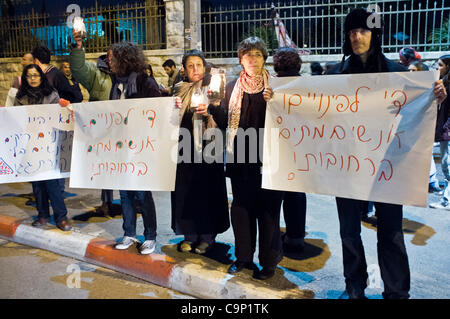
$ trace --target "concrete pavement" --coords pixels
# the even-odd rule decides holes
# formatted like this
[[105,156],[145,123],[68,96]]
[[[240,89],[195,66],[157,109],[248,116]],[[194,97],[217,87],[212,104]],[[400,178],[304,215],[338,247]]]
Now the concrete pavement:
[[[246,298],[253,299],[276,298],[307,298],[330,299],[344,298],[344,284],[341,246],[335,201],[333,197],[307,194],[307,231],[305,251],[299,261],[285,257],[281,262],[274,277],[266,281],[259,281],[252,278],[252,271],[246,270],[236,275],[230,275],[225,272],[234,259],[234,237],[231,229],[217,237],[218,242],[215,249],[203,256],[191,253],[181,253],[176,250],[176,245],[183,237],[174,235],[170,227],[170,194],[166,192],[153,192],[157,211],[158,231],[156,253],[148,256],[139,255],[137,248],[133,246],[125,251],[116,251],[112,246],[123,236],[120,206],[116,204],[114,217],[102,217],[94,211],[100,204],[100,190],[66,189],[70,194],[65,200],[74,229],[70,232],[62,232],[52,225],[43,230],[30,226],[37,213],[31,202],[31,184],[27,183],[0,184],[0,237],[23,244],[44,249],[128,274],[171,289],[200,298]],[[450,242],[450,211],[405,206],[403,224],[411,271],[411,298],[450,298],[450,253],[448,249]],[[377,264],[376,243],[376,227],[368,222],[363,222],[362,238],[365,245],[370,284],[365,294],[370,298],[381,298],[383,287]],[[137,233],[142,235],[143,229],[141,219],[139,217]],[[438,196],[430,193],[429,200],[437,200]],[[282,219],[281,226],[283,231],[284,223]],[[254,262],[258,263],[257,255]]]

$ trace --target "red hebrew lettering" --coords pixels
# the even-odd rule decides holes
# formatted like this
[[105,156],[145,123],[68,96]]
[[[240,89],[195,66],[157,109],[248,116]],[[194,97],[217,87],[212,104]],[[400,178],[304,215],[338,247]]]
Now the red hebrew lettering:
[[364,160],[366,160],[370,162],[372,166],[372,172],[371,176],[374,176],[375,175],[375,171],[376,171],[374,162],[369,158],[365,158]]
[[355,171],[358,172],[360,167],[359,160],[353,155],[349,155],[348,158],[348,163],[347,170],[348,172],[350,170],[351,162],[352,157],[356,163],[357,167]]
[[144,171],[143,170],[139,168],[137,176],[139,176],[146,175],[148,171],[148,167],[146,163],[144,162],[137,162],[138,166],[140,164],[142,164]]
[[384,170],[382,170],[378,179],[379,182],[383,177],[386,181],[388,181],[392,178],[393,174],[393,168],[392,164],[389,160],[385,159],[384,158],[381,162],[381,163],[385,162],[388,163],[389,167],[390,174],[389,177],[386,177],[386,174]]
[[326,153],[326,155],[328,155],[332,157],[334,161],[335,162],[331,162],[329,157],[327,160],[327,169],[328,169],[330,164],[334,166],[336,165],[337,161],[337,160],[334,154],[330,153]]
[[[288,114],[290,114],[291,106],[300,106],[302,102],[302,99],[300,95],[298,94],[294,94],[290,96],[288,102]],[[291,102],[291,99],[294,97],[296,97],[297,103]]]
[[319,130],[316,126],[314,129],[313,139],[315,138],[316,134],[316,133],[321,137],[319,138],[323,138],[324,132],[324,126],[326,125],[322,124],[322,127],[320,132]]
[[308,126],[304,125],[302,125],[301,128],[301,138],[298,143],[293,146],[298,146],[303,140],[305,135],[304,133],[304,129],[306,128],[308,132],[307,135],[308,136],[310,136],[310,130]]
[[398,110],[395,116],[396,118],[400,112],[402,108],[406,103],[407,101],[407,97],[406,93],[402,90],[396,90],[391,94],[391,98],[393,98],[398,92],[402,97],[402,101],[401,101],[397,99],[393,101],[393,105],[398,108]]
[[286,139],[289,139],[290,137],[290,133],[289,129],[285,128],[284,128],[280,131],[279,136],[280,139],[280,135],[281,136]]
[[365,133],[366,133],[366,129],[364,125],[359,125],[357,129],[357,134],[358,140],[364,143],[371,141],[371,138],[370,138],[366,140],[364,140],[362,139]]
[[[330,106],[331,99],[329,95],[328,97],[327,95],[328,103],[325,110],[321,116],[318,118],[320,119],[326,114]],[[320,112],[322,108],[323,94],[321,94],[320,99],[319,105],[318,112]]]
[[[338,125],[336,125],[333,129],[333,131],[330,137],[331,140],[335,134],[337,138],[337,139],[341,140],[345,138],[346,134],[344,128],[342,126]],[[338,134],[338,132],[337,128],[339,128],[341,132],[341,135]]]
[[357,112],[359,108],[359,102],[360,102],[358,98],[358,94],[360,89],[364,88],[368,90],[370,90],[371,89],[365,86],[362,86],[357,89],[355,95],[355,100],[354,102],[350,104],[350,108],[351,112]]
[[349,98],[345,95],[341,94],[335,97],[336,102],[340,96],[341,97],[345,98],[346,104],[345,106],[344,103],[340,103],[336,106],[336,110],[339,112],[345,112],[348,108],[350,104]]

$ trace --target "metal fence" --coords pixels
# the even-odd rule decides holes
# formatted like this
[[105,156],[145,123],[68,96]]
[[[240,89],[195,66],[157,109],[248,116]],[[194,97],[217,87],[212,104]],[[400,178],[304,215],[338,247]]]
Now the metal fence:
[[[96,4],[93,8],[81,8],[81,15],[84,21],[88,35],[84,44],[87,52],[104,52],[113,43],[124,40],[132,42],[140,46],[145,50],[162,49],[166,48],[165,37],[165,9],[163,0],[157,0],[131,4],[127,3],[111,6],[101,6]],[[61,55],[68,54],[70,44],[72,40],[72,30],[67,27],[68,12],[57,15],[46,13],[37,13],[33,10],[28,14],[10,17],[1,17],[0,28],[0,57],[17,57],[29,52],[40,43],[49,47],[54,55]]]
[[398,52],[402,47],[411,46],[418,51],[437,51],[450,50],[450,30],[449,26],[450,6],[450,0],[412,0],[408,1],[362,0],[333,0],[329,1],[319,0],[293,1],[256,1],[251,5],[242,4],[238,5],[203,6],[201,16],[203,50],[208,58],[237,57],[237,44],[247,36],[255,35],[263,37],[272,53],[278,46],[271,16],[271,3],[275,5],[290,37],[305,54],[340,54],[343,41],[343,25],[345,17],[351,9],[356,8],[378,7],[384,22],[383,35],[382,37],[384,52]]

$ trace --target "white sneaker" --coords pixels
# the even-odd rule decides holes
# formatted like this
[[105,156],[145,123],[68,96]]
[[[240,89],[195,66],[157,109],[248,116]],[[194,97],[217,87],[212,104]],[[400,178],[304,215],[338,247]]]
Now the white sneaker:
[[156,245],[156,241],[154,240],[146,240],[140,247],[139,249],[141,254],[150,254],[154,252],[155,250]]
[[127,236],[124,236],[121,243],[117,244],[115,247],[116,249],[123,250],[127,249],[136,242],[136,238]]
[[441,209],[450,210],[450,206],[449,202],[446,202],[442,201],[438,203],[431,203],[430,202],[429,207],[437,209]]

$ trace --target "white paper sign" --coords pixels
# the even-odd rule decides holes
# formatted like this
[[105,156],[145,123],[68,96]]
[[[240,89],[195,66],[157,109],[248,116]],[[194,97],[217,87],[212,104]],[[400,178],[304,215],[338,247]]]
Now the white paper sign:
[[[431,154],[434,140],[436,116],[436,106],[433,93],[433,83],[439,74],[431,72],[412,72],[273,78],[269,81],[275,93],[267,108],[265,128],[263,188],[332,195],[340,197],[426,207]],[[275,133],[277,143],[268,143]]]
[[174,190],[176,171],[176,153],[178,146],[179,123],[178,125],[179,110],[175,108],[174,98],[170,97],[158,98],[132,99],[74,104],[75,118],[75,128],[70,183],[70,187],[79,188],[169,191]]
[[0,183],[22,182],[64,178],[69,176],[73,133],[73,123],[70,112],[56,104],[48,104],[46,105],[36,105],[0,108]]

